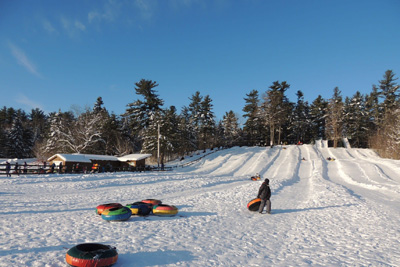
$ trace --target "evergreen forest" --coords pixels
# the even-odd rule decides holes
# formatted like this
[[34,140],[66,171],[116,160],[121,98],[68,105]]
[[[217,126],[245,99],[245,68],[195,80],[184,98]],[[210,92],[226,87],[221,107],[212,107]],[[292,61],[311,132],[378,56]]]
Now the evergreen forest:
[[352,147],[365,148],[372,148],[383,157],[400,159],[400,99],[398,79],[392,70],[387,70],[377,84],[373,85],[369,94],[364,95],[357,91],[352,97],[343,98],[339,87],[333,88],[332,98],[324,99],[319,95],[310,103],[304,100],[304,96],[301,90],[296,92],[297,100],[291,103],[285,94],[291,85],[285,81],[275,81],[264,91],[252,90],[244,96],[245,104],[242,110],[244,123],[240,126],[238,115],[231,110],[226,112],[221,120],[217,121],[214,113],[212,100],[209,95],[203,95],[198,91],[189,97],[189,104],[178,111],[174,106],[164,107],[164,102],[159,96],[156,89],[158,85],[155,81],[143,79],[135,83],[136,100],[127,104],[125,114],[117,114],[108,111],[103,102],[102,97],[98,97],[92,108],[65,112],[59,111],[46,114],[40,109],[32,109],[29,113],[9,107],[0,108],[0,158],[27,158],[34,157],[44,160],[57,153],[78,153],[112,155],[120,156],[132,153],[150,153],[157,156],[159,146],[161,162],[184,156],[193,151],[236,146],[269,146],[285,144],[312,143],[318,139],[327,139],[331,147],[340,147],[344,137],[348,139]]

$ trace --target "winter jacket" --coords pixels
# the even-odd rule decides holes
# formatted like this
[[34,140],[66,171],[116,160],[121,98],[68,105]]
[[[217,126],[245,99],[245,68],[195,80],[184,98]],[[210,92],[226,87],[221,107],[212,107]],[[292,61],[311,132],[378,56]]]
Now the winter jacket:
[[258,198],[265,200],[269,200],[271,196],[271,191],[269,185],[265,182],[263,182],[259,190],[257,197]]

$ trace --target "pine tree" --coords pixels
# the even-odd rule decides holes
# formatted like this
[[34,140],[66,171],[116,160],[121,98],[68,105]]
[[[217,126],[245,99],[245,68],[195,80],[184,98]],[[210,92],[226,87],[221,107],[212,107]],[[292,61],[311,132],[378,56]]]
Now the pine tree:
[[94,103],[93,112],[95,113],[99,113],[105,111],[105,108],[103,107],[104,101],[103,103],[102,97],[98,97],[95,104]]
[[7,111],[7,107],[4,106],[0,111],[0,158],[2,157],[6,157],[7,155],[7,149],[6,144],[8,143],[7,140],[6,130],[7,128],[6,119]]
[[231,147],[237,144],[240,132],[239,126],[238,119],[234,112],[232,110],[224,114],[222,122],[224,141],[225,139],[225,146],[230,147]]
[[395,81],[399,78],[395,78],[395,75],[392,70],[387,70],[384,75],[382,80],[380,80],[379,89],[379,94],[383,101],[381,105],[382,107],[383,118],[379,128],[384,129],[389,125],[393,125],[395,120],[395,114],[398,107],[400,103],[399,96],[398,92],[400,87]]
[[6,150],[7,152],[7,148],[6,144],[8,143],[7,138],[7,136],[5,132],[1,126],[0,129],[0,158],[3,158],[7,156]]
[[380,83],[378,91],[379,95],[383,100],[380,106],[382,116],[379,122],[378,126],[377,131],[374,137],[373,147],[378,150],[381,155],[382,156],[394,158],[399,157],[399,153],[398,151],[400,147],[398,143],[400,133],[398,131],[398,127],[399,119],[398,119],[400,104],[400,100],[399,96],[398,91],[400,87],[396,82],[395,74],[390,70],[385,72],[383,79],[379,81]]
[[308,103],[304,101],[304,97],[303,92],[299,90],[296,94],[297,98],[297,103],[295,104],[290,117],[290,139],[297,141],[301,141],[303,143],[307,143],[311,141],[310,134],[311,124],[310,120]]
[[191,98],[188,99],[191,101],[188,107],[188,112],[190,115],[190,121],[191,127],[190,127],[193,131],[194,136],[195,140],[195,148],[198,149],[200,148],[200,139],[201,119],[201,109],[202,109],[201,105],[203,98],[200,94],[200,92],[196,91],[194,95],[193,94]]
[[213,105],[212,104],[212,99],[208,96],[210,95],[206,95],[201,103],[200,120],[201,125],[200,126],[200,137],[199,139],[201,143],[200,144],[200,149],[204,149],[211,148],[216,144],[215,135],[215,116],[212,110]]
[[7,116],[7,107],[5,106],[1,109],[0,110],[0,128],[4,130],[5,129],[7,128],[7,122],[6,124]]
[[[11,128],[12,124],[13,123],[17,113],[17,111],[13,108],[12,107],[8,108],[4,107],[4,109],[3,109],[5,113],[4,116],[4,126],[7,128]],[[22,119],[21,117],[20,119]]]
[[376,132],[380,124],[383,117],[381,114],[382,114],[382,109],[379,102],[379,95],[378,88],[374,85],[373,84],[372,92],[365,97],[365,110],[366,114],[365,118],[367,125],[366,124],[367,130],[367,135],[370,137],[376,134]]
[[227,146],[228,141],[227,140],[225,135],[225,131],[223,123],[223,120],[221,120],[217,122],[215,130],[215,139],[216,141],[215,146],[218,147],[223,147]]
[[159,136],[158,133],[158,129],[159,125],[161,128],[161,123],[162,119],[161,116],[161,112],[156,112],[158,113],[155,113],[145,129],[142,131],[143,141],[141,153],[150,153],[154,155],[156,155],[156,154],[158,150],[158,140]]
[[13,123],[11,128],[7,135],[7,156],[14,158],[25,158],[30,156],[31,148],[31,140],[32,136],[29,135],[29,131],[25,131],[21,121],[20,116],[16,116]]
[[393,109],[391,120],[386,128],[387,141],[386,146],[386,152],[385,154],[389,157],[395,159],[400,159],[400,105],[398,105],[398,107]]
[[165,162],[166,158],[170,158],[179,151],[180,144],[179,139],[180,141],[180,134],[178,124],[179,126],[179,116],[177,115],[175,106],[172,106],[168,109],[164,110],[162,119],[160,127],[160,161],[162,165]]
[[345,135],[349,138],[352,146],[357,147],[367,147],[368,143],[369,133],[368,125],[369,125],[368,113],[366,109],[366,97],[362,95],[358,90],[351,99],[347,98],[346,99],[344,107],[344,131]]
[[259,113],[260,112],[259,103],[258,90],[253,90],[248,94],[246,94],[247,98],[244,98],[246,104],[243,109],[244,114],[243,117],[247,118],[243,128],[243,132],[245,136],[246,145],[254,145],[259,144],[263,137],[262,135],[263,131],[263,127],[262,118]]
[[317,95],[319,96],[314,100],[310,106],[310,111],[309,111],[311,123],[311,138],[315,140],[316,139],[324,139],[326,138],[325,131],[325,122],[327,110],[327,102],[323,99],[321,95]]
[[152,120],[154,120],[153,116],[160,112],[163,105],[163,100],[161,100],[154,89],[158,84],[154,81],[142,79],[140,82],[135,83],[136,87],[135,90],[137,95],[142,96],[144,100],[139,99],[134,102],[127,105],[128,107],[124,115],[123,116],[130,118],[132,122],[132,126],[135,127],[136,132],[146,128],[152,123]]
[[352,146],[357,147],[366,147],[368,143],[368,121],[366,118],[367,115],[364,96],[358,91],[351,99],[347,97],[345,101],[344,108],[344,135],[349,138]]
[[113,154],[120,155],[126,155],[132,153],[136,151],[140,151],[141,147],[141,141],[139,137],[137,136],[129,125],[129,122],[127,118],[118,118],[113,114],[112,113],[111,120],[116,121],[112,123],[117,125],[117,132],[119,136],[120,137],[115,140],[116,142],[115,146],[116,151],[117,152]]
[[197,132],[193,123],[192,122],[190,109],[187,107],[183,107],[181,113],[179,117],[178,125],[179,141],[180,145],[178,149],[178,152],[183,156],[192,151],[196,150],[198,146],[197,145]]
[[383,110],[384,114],[391,113],[395,108],[396,110],[399,99],[398,91],[400,87],[395,81],[399,78],[395,78],[395,73],[391,70],[387,70],[382,80],[380,80],[379,91],[380,96],[383,98],[383,104],[382,102]]
[[33,135],[33,141],[34,145],[37,141],[41,141],[43,139],[45,131],[48,126],[47,117],[44,113],[43,111],[38,108],[34,109],[32,109],[30,114],[29,115],[29,120],[30,118],[29,124],[29,128],[31,128]]

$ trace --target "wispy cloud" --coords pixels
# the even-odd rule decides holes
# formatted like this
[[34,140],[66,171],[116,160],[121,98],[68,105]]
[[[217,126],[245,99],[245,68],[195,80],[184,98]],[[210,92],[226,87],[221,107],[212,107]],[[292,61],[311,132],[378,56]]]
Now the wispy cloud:
[[43,27],[47,32],[51,34],[56,33],[57,33],[57,31],[50,21],[46,20],[47,19],[42,19],[42,23]]
[[43,110],[43,106],[40,104],[27,97],[27,96],[21,93],[19,93],[16,97],[15,101],[32,109],[38,108],[42,110]]
[[158,1],[154,0],[137,0],[129,1],[115,0],[109,0],[104,2],[103,6],[94,9],[89,12],[87,17],[90,24],[106,22],[113,22],[117,20],[121,20],[126,22],[128,24],[132,22],[133,18],[137,21],[143,20],[146,21],[151,21],[155,17],[155,13],[158,7]]
[[84,24],[77,20],[74,22],[74,24],[75,28],[80,29],[78,30],[85,31],[86,29],[86,28]]
[[61,17],[60,19],[62,27],[63,27],[70,37],[76,37],[80,32],[84,32],[86,30],[86,26],[81,22],[78,20],[71,20],[64,17]]
[[88,19],[89,23],[105,21],[114,21],[119,15],[121,11],[122,5],[123,7],[123,2],[119,1],[106,1],[101,10],[93,10],[88,13]]
[[10,42],[8,42],[8,44],[11,50],[13,56],[16,58],[17,62],[30,72],[35,75],[41,78],[41,74],[38,72],[36,67],[28,58],[22,50],[12,43]]
[[[140,11],[141,17],[147,20],[150,20],[153,16],[154,11],[154,7],[151,5],[152,3],[151,1],[139,0],[135,0],[135,5]],[[153,3],[155,3],[154,1]]]

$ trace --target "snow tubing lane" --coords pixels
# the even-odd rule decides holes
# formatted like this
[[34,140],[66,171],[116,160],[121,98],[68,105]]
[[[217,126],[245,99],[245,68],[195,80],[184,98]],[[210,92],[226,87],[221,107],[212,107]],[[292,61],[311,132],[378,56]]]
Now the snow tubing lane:
[[107,221],[123,221],[127,220],[131,217],[132,213],[130,209],[127,207],[121,207],[117,208],[112,208],[107,210],[103,212],[101,216],[102,218],[103,219]]
[[247,204],[247,208],[251,211],[258,211],[259,208],[261,203],[261,199],[259,198],[257,198],[252,200]]
[[163,216],[173,216],[177,214],[178,213],[178,209],[176,206],[170,205],[160,204],[153,207],[153,213],[154,215]]
[[146,199],[141,201],[144,203],[151,204],[153,206],[161,204],[162,202],[161,200],[153,199]]
[[141,202],[136,202],[134,203],[125,205],[131,210],[133,216],[134,215],[139,215],[144,216],[149,215],[152,209],[152,205],[147,203]]
[[106,245],[95,243],[86,243],[84,244],[80,244],[73,247],[68,250],[66,254],[66,261],[70,266],[83,267],[101,267],[110,266],[117,262],[118,257],[117,248]]
[[103,211],[113,208],[123,207],[122,206],[122,204],[118,203],[110,203],[106,204],[103,204],[96,207],[96,213],[99,215],[101,215]]

